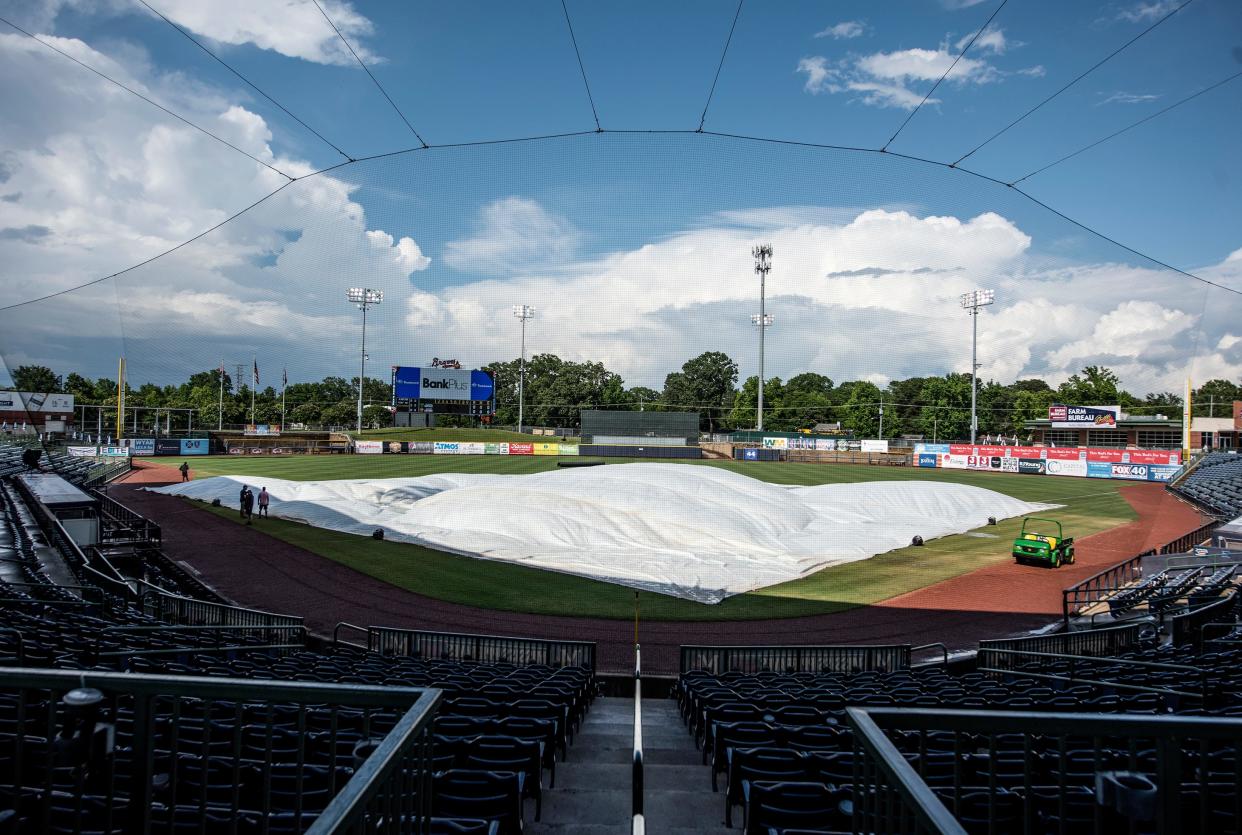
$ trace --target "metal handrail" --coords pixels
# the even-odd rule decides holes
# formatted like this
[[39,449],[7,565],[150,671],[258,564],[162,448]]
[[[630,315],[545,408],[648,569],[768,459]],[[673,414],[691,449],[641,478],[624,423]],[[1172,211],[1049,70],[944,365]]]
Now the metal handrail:
[[[856,746],[873,759],[875,765],[907,806],[920,826],[941,835],[966,835],[966,831],[879,727],[864,708],[846,707],[846,713]],[[871,792],[863,792],[855,779],[852,829],[856,832],[873,831],[863,824],[864,810],[868,809],[868,802],[877,803]],[[863,766],[859,764],[855,766],[856,772]]]
[[343,644],[361,649],[368,650],[370,646],[357,644],[339,639],[339,633],[342,628],[352,629],[363,633],[369,636],[369,628],[342,621],[337,623],[334,628],[332,634],[332,641],[333,645]]
[[447,645],[458,656],[455,660],[462,660],[467,654],[476,662],[484,660],[483,656],[490,653],[500,653],[494,660],[524,651],[534,650],[543,657],[522,663],[563,664],[566,657],[574,662],[568,665],[584,667],[594,671],[596,667],[597,643],[587,641],[559,640],[434,631],[389,627],[368,626],[368,649],[381,654],[394,654],[397,650],[409,655],[423,641]]
[[941,642],[932,642],[925,644],[911,647],[910,650],[911,655],[920,651],[936,648],[940,648],[942,655],[941,664],[947,664],[949,652],[946,645]]
[[635,644],[634,694],[633,741],[632,774],[632,820],[631,824],[632,835],[642,835],[645,831],[644,798],[644,760],[642,736],[641,702],[642,696],[641,650],[640,645]]

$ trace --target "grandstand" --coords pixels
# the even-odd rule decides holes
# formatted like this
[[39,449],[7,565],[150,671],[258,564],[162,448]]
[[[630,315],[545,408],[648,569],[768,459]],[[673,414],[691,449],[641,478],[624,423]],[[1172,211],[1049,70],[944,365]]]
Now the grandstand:
[[1203,507],[1215,516],[1232,519],[1242,515],[1242,457],[1234,453],[1213,452],[1204,456],[1192,470],[1175,484],[1175,490],[1191,501]]

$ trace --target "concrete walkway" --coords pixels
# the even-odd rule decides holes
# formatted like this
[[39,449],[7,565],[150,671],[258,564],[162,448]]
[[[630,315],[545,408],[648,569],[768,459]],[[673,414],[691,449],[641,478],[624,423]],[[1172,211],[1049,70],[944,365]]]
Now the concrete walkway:
[[[558,765],[556,789],[545,791],[542,822],[526,821],[528,835],[626,835],[630,834],[633,700],[625,698],[600,698],[595,701],[580,732],[569,752],[569,761]],[[653,835],[684,835],[734,832],[723,826],[723,797],[711,792],[710,775],[671,700],[643,700],[643,716],[646,830]]]

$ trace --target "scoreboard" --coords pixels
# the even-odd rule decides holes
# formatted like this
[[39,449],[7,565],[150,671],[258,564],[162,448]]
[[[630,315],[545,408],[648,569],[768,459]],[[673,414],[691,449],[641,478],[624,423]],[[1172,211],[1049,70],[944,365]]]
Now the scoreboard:
[[451,415],[489,416],[495,413],[495,385],[490,373],[480,370],[465,370],[440,367],[416,367],[392,366],[392,407],[418,412]]

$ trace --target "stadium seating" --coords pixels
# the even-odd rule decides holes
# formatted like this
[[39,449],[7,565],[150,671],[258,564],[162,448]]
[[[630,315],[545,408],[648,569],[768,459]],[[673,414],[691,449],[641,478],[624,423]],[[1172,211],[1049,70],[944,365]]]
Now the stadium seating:
[[[858,779],[859,755],[846,716],[846,706],[1055,712],[1242,717],[1242,645],[1208,641],[1207,649],[1151,645],[1099,659],[1012,656],[1008,671],[953,673],[940,666],[890,671],[761,673],[687,671],[680,676],[675,692],[688,729],[700,746],[712,790],[723,793],[724,819],[731,826],[738,806],[746,833],[851,831],[852,784]],[[969,832],[1022,832],[1024,814],[1037,816],[1036,831],[1093,831],[1096,755],[1118,767],[1149,767],[1146,755],[1113,746],[1064,750],[1050,739],[1033,746],[1019,735],[964,736],[941,732],[899,732],[891,735],[898,749],[942,798]],[[1206,786],[1229,777],[1237,754],[1233,746],[1204,745],[1183,752],[1187,760],[1216,762]],[[1234,808],[1224,796],[1195,794],[1192,812],[1228,819]],[[1138,664],[1193,666],[1197,673]],[[1199,788],[1186,784],[1183,791],[1194,793]]]
[[1204,457],[1189,475],[1173,489],[1218,516],[1230,519],[1242,516],[1242,456],[1234,453],[1210,453]]
[[[149,816],[154,831],[300,832],[311,823],[400,716],[396,711],[264,703],[264,681],[438,688],[444,697],[429,730],[430,832],[448,835],[513,835],[523,830],[525,800],[533,800],[535,820],[541,816],[544,787],[554,785],[557,761],[565,758],[597,689],[590,669],[383,655],[345,644],[309,645],[301,625],[182,627],[165,623],[135,602],[84,584],[73,588],[55,584],[44,571],[38,555],[49,547],[36,515],[10,483],[0,482],[0,664],[36,669],[99,670],[157,675],[195,675],[255,681],[251,702],[180,698],[157,709],[149,734],[155,777]],[[72,710],[63,702],[0,689],[0,832],[131,832],[137,812],[115,789],[132,773],[136,714],[122,698],[112,714],[116,752],[108,767],[116,777],[111,788],[102,785],[85,747],[76,768],[65,754],[64,729]],[[152,586],[176,586],[176,578],[158,577]]]

